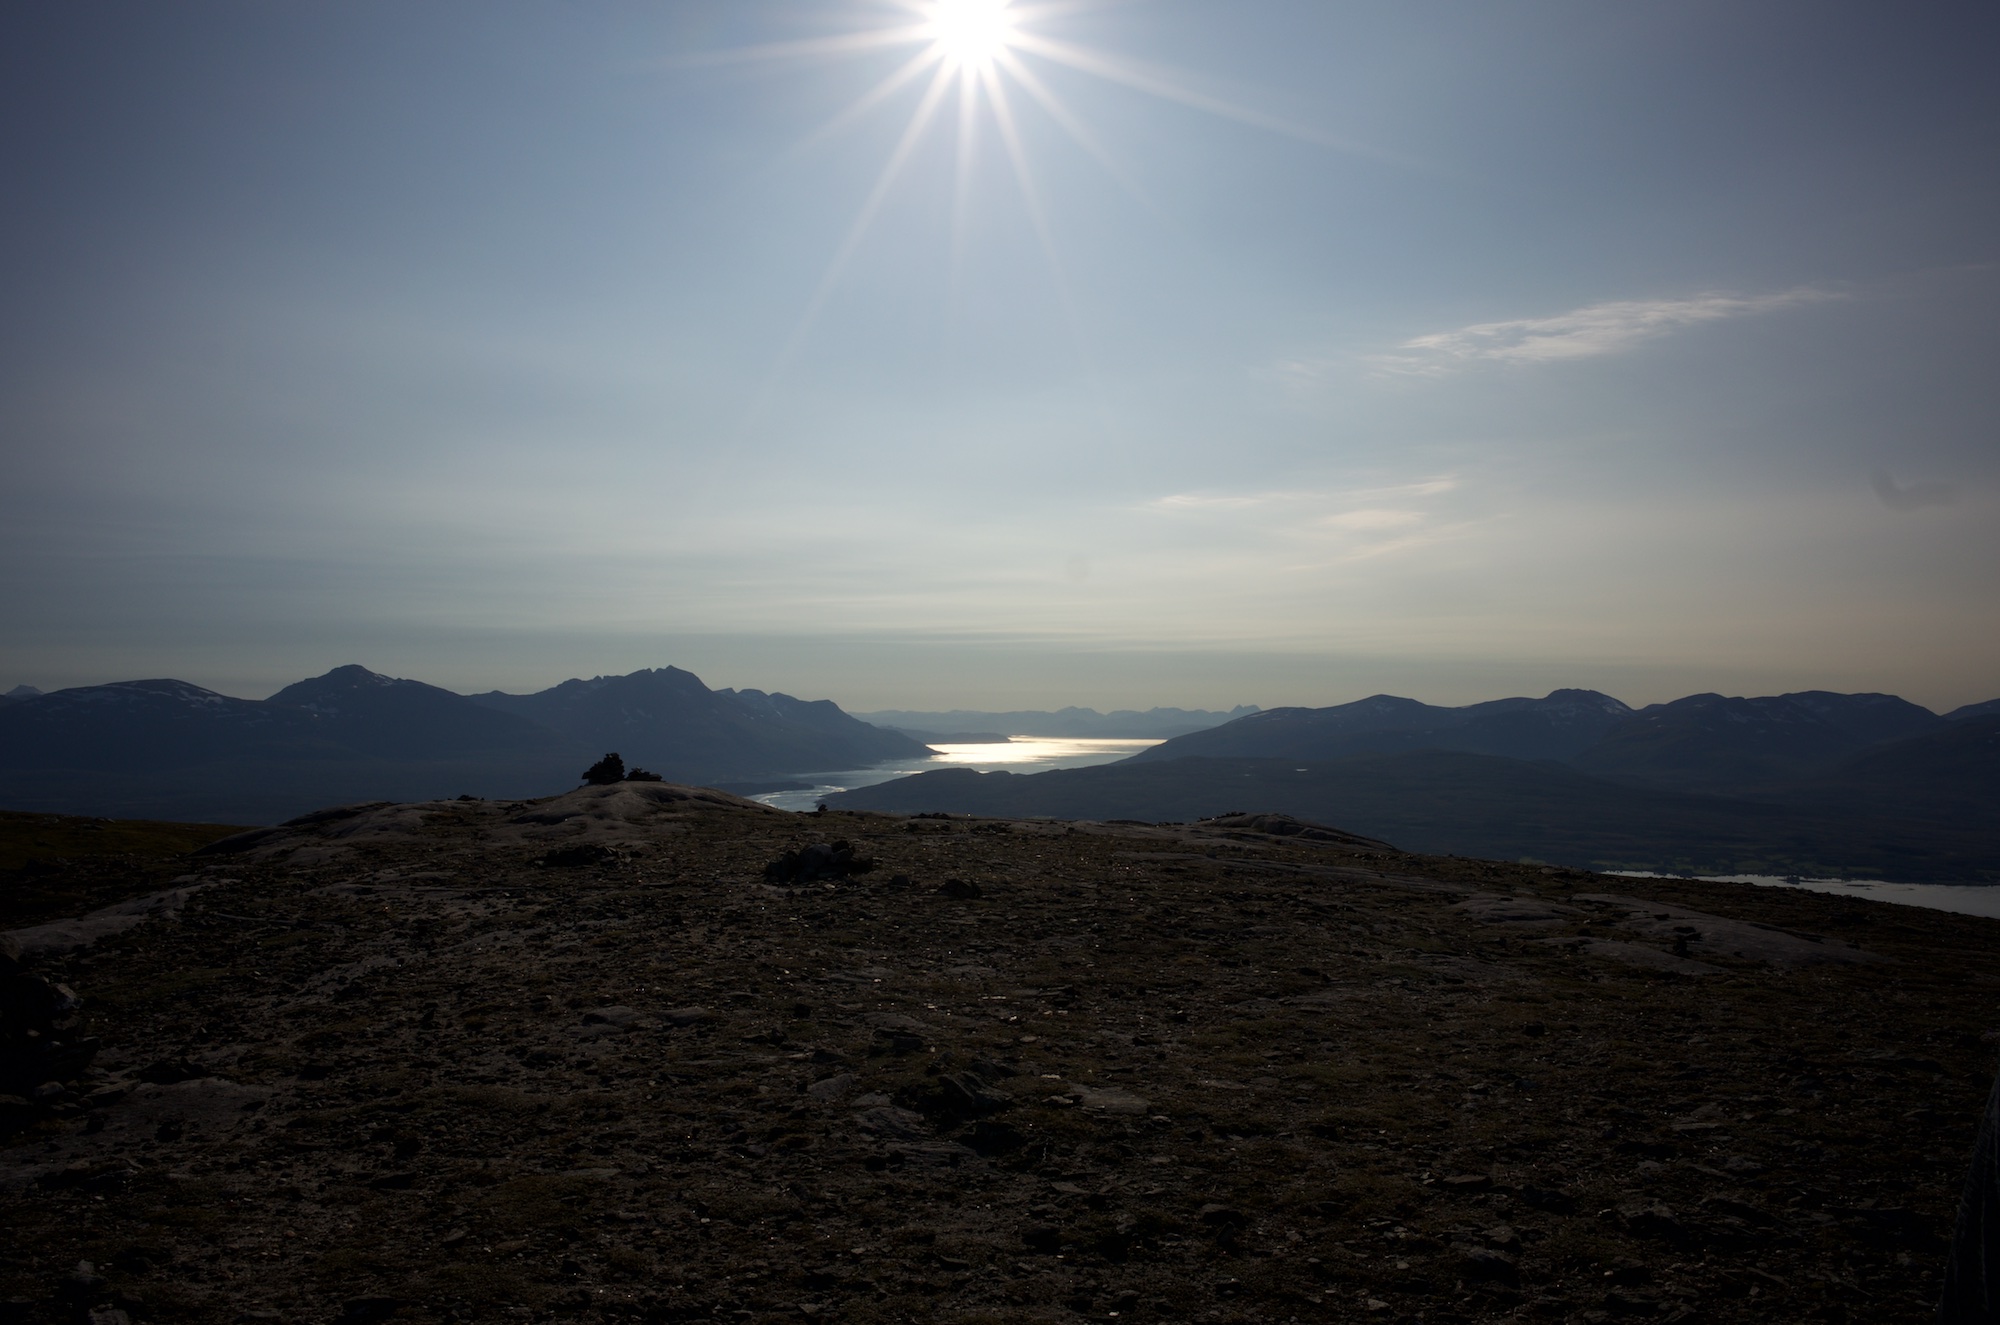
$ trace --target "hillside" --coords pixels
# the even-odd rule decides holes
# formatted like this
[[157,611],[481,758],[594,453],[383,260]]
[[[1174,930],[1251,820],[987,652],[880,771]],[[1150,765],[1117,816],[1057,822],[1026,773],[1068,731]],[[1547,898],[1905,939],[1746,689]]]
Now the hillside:
[[[1863,875],[1948,882],[2000,878],[2000,744],[1988,738],[1995,718],[1975,704],[1944,718],[1893,696],[1811,692],[1747,699],[1702,694],[1636,711],[1598,691],[1561,690],[1452,708],[1386,695],[1322,709],[1288,708],[1225,714],[1180,710],[1103,714],[1075,708],[1038,716],[1081,731],[1210,720],[1116,766],[1031,776],[942,771],[833,797],[846,807],[1176,821],[1253,805],[1339,822],[1424,850],[1605,868]],[[0,709],[0,806],[38,812],[270,823],[334,802],[461,796],[526,797],[561,789],[606,751],[680,782],[761,791],[929,753],[914,735],[865,723],[831,703],[754,690],[710,689],[696,675],[673,667],[569,681],[533,694],[462,695],[350,665],[288,687],[266,701],[239,700],[169,679],[24,695]],[[993,729],[949,729],[963,739],[1034,726],[1031,712],[888,715],[992,720]]]
[[672,667],[567,682],[537,693],[517,696],[493,692],[472,696],[473,702],[535,721],[584,748],[620,751],[627,759],[677,779],[695,781],[732,780],[862,767],[891,760],[924,757],[929,749],[913,739],[852,718],[829,701],[810,701],[754,690],[710,690],[692,673]]
[[183,856],[215,840],[243,831],[240,826],[164,821],[119,820],[0,811],[0,930],[50,915],[80,914],[161,888],[186,869]]
[[61,690],[0,708],[0,804],[14,810],[216,822],[273,822],[331,802],[417,796],[532,793],[571,783],[579,755],[554,734],[441,690],[346,667],[279,693],[295,702],[241,700],[170,679]]
[[1636,711],[1611,696],[1586,690],[1557,690],[1540,699],[1514,698],[1446,708],[1388,694],[1326,708],[1285,708],[1264,711],[1203,731],[1176,738],[1133,758],[1145,763],[1196,757],[1325,760],[1366,753],[1447,750],[1533,761],[1559,760],[1596,775],[1679,791],[1729,795],[1762,792],[1827,773],[1862,751],[1940,730],[1949,720],[1892,695],[1807,692],[1747,699],[1703,693]]
[[2000,711],[1990,714],[1960,718],[1917,737],[1871,748],[1823,775],[1789,790],[1790,797],[1801,802],[1840,806],[1853,811],[1896,814],[1918,822],[1975,825],[2000,840]]
[[311,713],[321,737],[362,755],[383,759],[418,760],[474,754],[547,753],[567,749],[557,733],[538,723],[485,706],[463,696],[418,681],[386,677],[357,665],[346,665],[317,678],[289,685],[269,698],[269,705]]
[[74,988],[83,1009],[49,1014],[57,1042],[99,1041],[94,1062],[31,1100],[0,1098],[0,1298],[22,1325],[98,1320],[428,1322],[539,1319],[778,1322],[1423,1320],[1479,1325],[1530,1320],[1929,1322],[1963,1164],[1990,1079],[1989,1024],[2000,923],[1801,893],[1426,857],[1261,815],[1180,827],[789,815],[688,787],[624,784],[538,801],[367,806],[221,842],[186,860],[155,915],[75,950],[77,927],[26,923],[27,979]]
[[1682,790],[1728,791],[1759,790],[1813,776],[1869,748],[1916,737],[1945,727],[1946,720],[1919,706],[1889,695],[1804,692],[1749,699],[1709,694],[1692,696],[1638,711],[1573,760],[1586,771]]
[[1592,746],[1633,712],[1620,701],[1594,691],[1558,690],[1542,699],[1510,698],[1455,708],[1435,706],[1396,696],[1378,695],[1348,704],[1315,709],[1285,708],[1262,711],[1208,730],[1176,738],[1134,757],[1145,763],[1190,757],[1306,759],[1330,759],[1352,754],[1421,750],[1447,750],[1530,759],[1568,758]]
[[266,701],[243,700],[170,679],[116,683],[21,697],[0,709],[0,807],[23,811],[267,824],[343,801],[423,799],[458,794],[511,797],[546,794],[577,784],[581,770],[610,749],[666,775],[693,782],[738,780],[862,766],[926,753],[915,740],[856,721],[830,703],[756,691],[710,690],[693,674],[670,668],[568,683],[532,696],[470,696],[348,665],[285,688]]
[[1597,691],[1566,690],[1453,708],[1387,695],[1320,709],[1274,708],[1164,742],[1115,765],[1029,775],[940,770],[835,795],[830,804],[855,809],[1183,821],[1249,804],[1336,822],[1419,849],[1489,857],[1546,860],[1582,867],[1700,872],[1841,875],[1958,882],[2000,880],[2000,741],[1983,705],[1942,717],[1893,696],[1802,692],[1753,700],[1702,694],[1636,711]]
[[1595,778],[1563,766],[1444,751],[1349,756],[1302,766],[1287,760],[1185,758],[1163,761],[1133,759],[1110,765],[1023,775],[944,769],[827,797],[829,804],[843,809],[1180,822],[1251,807],[1330,822],[1416,850],[1503,859],[1530,859],[1584,868],[1657,870],[1709,874],[1744,873],[1833,875],[1961,882],[2000,881],[2000,833],[1987,821],[1914,821],[1864,807],[1832,809],[1666,792]]

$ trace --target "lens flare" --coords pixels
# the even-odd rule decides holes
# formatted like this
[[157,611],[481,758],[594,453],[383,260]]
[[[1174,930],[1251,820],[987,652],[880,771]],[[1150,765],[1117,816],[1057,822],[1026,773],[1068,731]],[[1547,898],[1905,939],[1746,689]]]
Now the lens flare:
[[1014,17],[1010,12],[1012,0],[937,0],[928,7],[927,32],[939,52],[952,64],[963,67],[983,67],[991,64],[1008,49],[1013,35]]

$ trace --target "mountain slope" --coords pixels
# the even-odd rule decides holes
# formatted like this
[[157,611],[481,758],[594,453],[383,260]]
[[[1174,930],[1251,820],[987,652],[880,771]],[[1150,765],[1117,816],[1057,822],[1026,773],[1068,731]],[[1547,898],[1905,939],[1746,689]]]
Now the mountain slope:
[[341,802],[471,795],[516,799],[573,786],[587,765],[609,749],[689,783],[857,767],[927,751],[909,738],[860,723],[829,703],[750,691],[710,691],[693,675],[672,668],[561,686],[537,695],[469,697],[350,665],[287,687],[267,701],[237,699],[172,679],[125,682],[21,699],[0,708],[0,807],[45,812],[252,823],[276,821]]
[[1123,763],[1026,775],[950,770],[927,773],[827,797],[833,808],[1104,820],[1186,821],[1237,810],[1271,811],[1329,823],[1412,850],[1507,859],[1529,858],[1584,867],[1649,869],[1696,873],[1805,873],[2000,882],[2000,853],[1991,834],[1972,824],[1951,829],[1841,811],[1668,792],[1595,778],[1566,767],[1444,750],[1365,754],[1301,765],[1292,760],[1191,758]]
[[1392,695],[1378,695],[1343,705],[1320,708],[1282,708],[1255,713],[1218,727],[1176,738],[1133,757],[1137,761],[1158,762],[1195,756],[1251,758],[1329,759],[1357,753],[1423,749],[1444,749],[1528,759],[1568,758],[1591,746],[1633,711],[1608,695],[1586,690],[1558,690],[1541,699],[1509,698],[1461,707],[1439,707]]
[[1585,771],[1683,790],[1730,791],[1756,789],[1821,774],[1868,747],[1933,731],[1946,721],[1928,710],[1893,696],[1880,694],[1844,695],[1818,691],[1754,698],[1702,694],[1648,707],[1607,733],[1602,740],[1572,761]]
[[490,692],[470,697],[473,702],[543,724],[583,749],[620,752],[629,764],[639,763],[676,781],[699,782],[861,767],[893,759],[924,757],[928,748],[905,736],[860,722],[828,701],[803,701],[787,695],[754,691],[709,690],[694,673],[668,667],[586,680],[573,679],[529,696]]
[[425,759],[472,754],[551,752],[571,746],[545,726],[422,682],[386,677],[358,665],[347,665],[280,690],[266,703],[310,712],[321,735],[363,755],[391,759]]
[[1978,824],[2000,837],[2000,713],[1945,722],[1937,729],[1909,739],[1871,748],[1827,774],[1786,790],[1785,800],[1841,807],[1877,814],[1891,811],[1917,821]]
[[16,810],[198,821],[266,823],[345,801],[465,794],[511,797],[530,795],[569,784],[583,764],[554,735],[435,688],[378,676],[360,668],[344,668],[280,692],[299,703],[237,699],[169,678],[58,691],[0,708],[0,804]]
[[419,682],[393,679],[351,664],[284,689],[267,701],[238,699],[175,679],[156,679],[77,688],[16,701],[0,717],[0,768],[150,772],[230,760],[374,758],[416,760],[494,753],[548,753],[563,745],[554,733],[522,719],[481,706],[461,696]]
[[24,770],[80,769],[136,773],[160,771],[218,759],[282,750],[301,755],[328,753],[317,718],[308,712],[230,697],[175,679],[150,679],[68,689],[21,700],[0,710],[0,768]]

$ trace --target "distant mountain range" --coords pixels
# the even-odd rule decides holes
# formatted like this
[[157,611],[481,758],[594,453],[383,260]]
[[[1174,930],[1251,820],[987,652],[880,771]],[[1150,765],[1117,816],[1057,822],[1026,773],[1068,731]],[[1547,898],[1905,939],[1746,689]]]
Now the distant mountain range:
[[831,703],[757,691],[710,690],[694,675],[673,667],[565,683],[537,694],[468,696],[350,665],[290,686],[263,701],[236,699],[174,679],[135,681],[10,697],[0,708],[0,806],[26,810],[249,823],[272,822],[342,801],[429,798],[459,794],[513,797],[553,794],[576,784],[584,767],[609,750],[676,781],[698,784],[864,766],[928,754],[925,745],[856,720]]
[[1069,707],[1055,711],[915,711],[887,710],[853,715],[871,724],[905,731],[944,735],[1012,735],[1060,738],[1125,739],[1167,739],[1207,729],[1259,712],[1256,705],[1243,705],[1226,712],[1157,707],[1146,711],[1118,710],[1107,714],[1088,708]]
[[1890,695],[1807,692],[1752,699],[1699,695],[1635,710],[1597,691],[1559,690],[1541,699],[1507,699],[1449,709],[1385,694],[1329,708],[1270,709],[1176,738],[1113,765],[1028,775],[944,769],[828,797],[834,807],[1049,817],[1181,820],[1237,810],[1273,810],[1328,823],[1414,850],[1607,868],[1654,868],[1701,872],[1809,873],[2000,882],[2000,701],[1968,706],[1943,717]]
[[253,702],[167,679],[0,695],[0,808],[263,824],[342,802],[451,796],[530,797],[566,789],[605,751],[679,782],[747,786],[927,755],[927,745],[892,726],[945,733],[1134,738],[1172,732],[1162,743],[1115,764],[1030,775],[945,769],[828,797],[837,808],[1177,821],[1236,810],[1284,812],[1423,851],[1590,866],[2000,881],[2000,699],[1940,715],[1890,695],[1807,692],[1749,699],[1703,694],[1637,709],[1588,689],[1445,708],[1385,694],[1329,708],[1017,712],[876,712],[874,726],[830,703],[753,690],[710,689],[691,673],[672,667],[568,681],[539,693],[467,695],[348,665]]

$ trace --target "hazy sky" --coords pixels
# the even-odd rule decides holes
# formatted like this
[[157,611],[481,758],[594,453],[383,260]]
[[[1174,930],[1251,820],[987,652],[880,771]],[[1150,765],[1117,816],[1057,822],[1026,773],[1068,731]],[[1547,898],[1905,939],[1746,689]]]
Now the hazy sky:
[[997,64],[926,63],[932,5],[806,1],[63,3],[0,10],[0,688],[172,675],[249,696],[350,661],[468,691],[677,663],[709,680],[875,707],[1337,703],[1383,689],[1444,703],[1587,684],[1641,703],[1695,691],[1890,690],[1942,708],[2000,693],[2000,9],[1982,3],[1340,3],[1306,0],[1013,4]]

